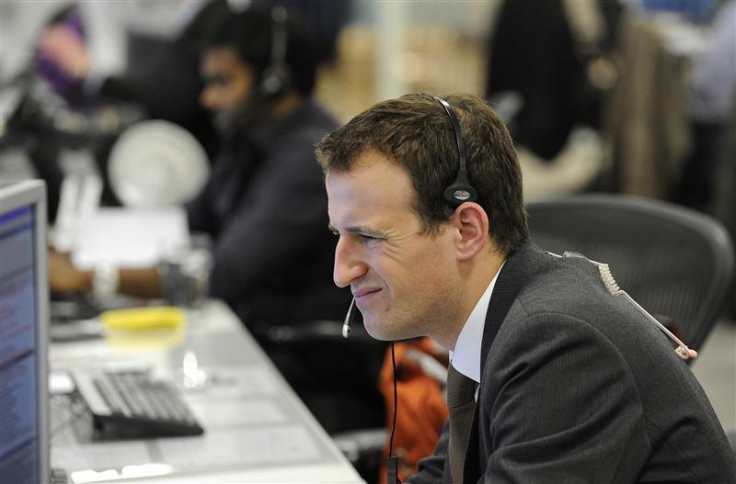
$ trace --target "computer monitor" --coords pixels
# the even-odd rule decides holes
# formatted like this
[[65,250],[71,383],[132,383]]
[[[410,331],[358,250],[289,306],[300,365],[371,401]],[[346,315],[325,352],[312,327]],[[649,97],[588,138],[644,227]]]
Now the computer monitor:
[[46,228],[46,193],[44,183],[37,179],[0,186],[0,409],[0,481],[17,484],[48,483],[50,476],[47,371],[48,289]]

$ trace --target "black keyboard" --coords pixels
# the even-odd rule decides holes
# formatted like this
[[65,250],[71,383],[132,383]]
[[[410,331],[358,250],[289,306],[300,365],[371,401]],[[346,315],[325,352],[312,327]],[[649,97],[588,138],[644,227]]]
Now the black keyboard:
[[78,390],[90,410],[98,437],[105,439],[126,438],[145,438],[177,436],[202,435],[204,431],[177,389],[169,382],[152,379],[148,373],[140,371],[99,371],[85,372],[75,371],[73,375]]

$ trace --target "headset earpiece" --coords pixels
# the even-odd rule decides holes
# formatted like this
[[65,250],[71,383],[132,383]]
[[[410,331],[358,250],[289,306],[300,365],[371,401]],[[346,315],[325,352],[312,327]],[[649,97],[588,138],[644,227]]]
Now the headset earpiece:
[[477,192],[470,183],[468,177],[466,152],[464,143],[462,139],[459,122],[450,105],[443,98],[434,97],[442,106],[450,119],[453,132],[456,140],[459,160],[459,166],[457,175],[455,181],[446,188],[443,193],[444,199],[454,208],[467,201],[475,201],[477,198]]
[[458,172],[458,176],[454,182],[444,190],[443,196],[448,203],[454,207],[456,207],[465,202],[470,201],[475,201],[477,198],[477,192],[469,183],[467,176],[467,171],[463,170]]
[[285,92],[287,83],[288,75],[285,69],[280,66],[271,66],[263,73],[259,88],[262,99],[272,99],[279,96]]

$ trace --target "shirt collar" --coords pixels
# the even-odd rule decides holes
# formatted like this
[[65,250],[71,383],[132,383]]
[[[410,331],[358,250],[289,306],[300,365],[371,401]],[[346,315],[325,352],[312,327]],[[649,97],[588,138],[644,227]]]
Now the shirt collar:
[[450,352],[450,359],[453,366],[457,371],[479,383],[481,372],[480,364],[481,360],[481,349],[486,317],[488,308],[493,290],[497,279],[503,265],[503,263],[478,301],[475,307],[468,318],[459,335],[454,350]]

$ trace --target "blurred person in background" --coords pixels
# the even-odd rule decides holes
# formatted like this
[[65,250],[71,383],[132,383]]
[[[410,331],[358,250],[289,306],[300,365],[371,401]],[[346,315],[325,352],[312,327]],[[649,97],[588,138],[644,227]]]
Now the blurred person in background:
[[193,134],[211,155],[216,147],[216,136],[208,115],[198,101],[203,85],[198,71],[200,43],[211,24],[228,9],[226,0],[177,0],[172,2],[130,2],[118,3],[94,2],[74,4],[60,11],[41,34],[37,47],[37,70],[50,81],[55,90],[73,104],[82,108],[110,101],[127,102],[140,106],[148,118],[166,120],[182,126]]
[[569,193],[587,189],[595,183],[608,158],[607,149],[599,134],[601,111],[605,93],[613,81],[613,67],[606,57],[616,44],[617,26],[621,10],[617,2],[562,0],[505,0],[493,10],[487,50],[489,58],[486,71],[485,95],[494,105],[508,126],[519,151],[527,199]]
[[[724,224],[734,240],[736,240],[736,6],[736,0],[729,0],[722,3],[711,23],[706,48],[694,59],[688,93],[688,98],[694,133],[694,147],[685,167],[685,174],[681,188],[681,202],[694,208],[709,212]],[[732,319],[736,320],[736,281],[734,281],[734,297],[729,309]]]
[[719,163],[734,163],[733,159],[726,161],[721,155],[724,143],[728,143],[726,138],[734,135],[727,132],[734,105],[734,94],[736,87],[736,1],[730,0],[722,3],[711,22],[704,49],[696,54],[693,59],[686,99],[693,133],[693,148],[685,163],[678,201],[685,205],[703,211],[720,202],[714,199],[714,185],[719,172]]
[[[163,2],[68,2],[53,15],[37,41],[34,71],[70,109],[87,117],[93,117],[103,110],[116,114],[102,117],[108,121],[116,119],[119,125],[105,140],[88,129],[83,144],[93,147],[98,167],[104,180],[103,205],[116,205],[120,203],[108,180],[108,156],[120,132],[141,119],[159,119],[175,123],[193,134],[212,160],[218,147],[218,137],[207,110],[198,100],[204,85],[199,73],[199,48],[205,34],[218,17],[230,10],[241,10],[250,6],[268,8],[275,3],[270,1],[228,0],[176,0]],[[304,1],[289,0],[281,3],[305,18],[315,34],[315,51],[321,59],[334,59],[336,37],[347,16],[348,2],[340,2],[340,7],[327,0]],[[46,179],[50,192],[50,211],[54,219],[62,179],[65,174],[58,162],[59,143],[52,143],[34,158],[39,175]],[[38,126],[30,126],[32,132],[39,132]],[[41,106],[50,104],[40,99]]]
[[[55,224],[65,178],[81,175],[103,179],[102,205],[121,204],[108,181],[108,160],[118,138],[128,128],[145,119],[161,119],[180,126],[190,132],[212,158],[218,138],[207,111],[198,103],[202,84],[198,70],[198,46],[206,27],[227,8],[226,0],[177,0],[168,2],[53,2],[41,9],[37,2],[14,2],[10,13],[34,32],[22,58],[18,72],[3,84],[3,136],[1,148],[21,152],[35,176],[42,178],[47,184],[49,221]],[[16,40],[17,29],[3,32],[3,42],[22,48],[22,38]],[[42,15],[38,28],[33,28],[25,15]]]
[[[308,32],[280,7],[267,12],[253,8],[224,16],[209,32],[202,51],[200,71],[205,84],[199,100],[211,112],[224,142],[214,161],[213,174],[202,194],[186,206],[191,231],[208,233],[214,241],[213,267],[209,277],[210,296],[227,301],[258,339],[258,328],[269,323],[292,325],[301,321],[334,320],[338,326],[348,308],[350,293],[333,285],[334,239],[327,229],[327,200],[322,176],[313,151],[314,143],[337,125],[334,119],[312,98],[318,61]],[[331,354],[320,354],[310,349],[298,354],[275,347],[265,348],[280,370],[328,431],[382,424],[383,406],[377,387],[377,373],[368,375],[360,359]],[[116,270],[113,276],[118,292],[139,297],[158,297],[180,293],[183,286],[198,284],[197,280],[187,277],[176,265],[163,262],[157,269]],[[93,290],[94,272],[77,270],[66,255],[50,254],[50,287],[57,291],[76,292]],[[384,348],[377,345],[375,357],[379,363]]]

